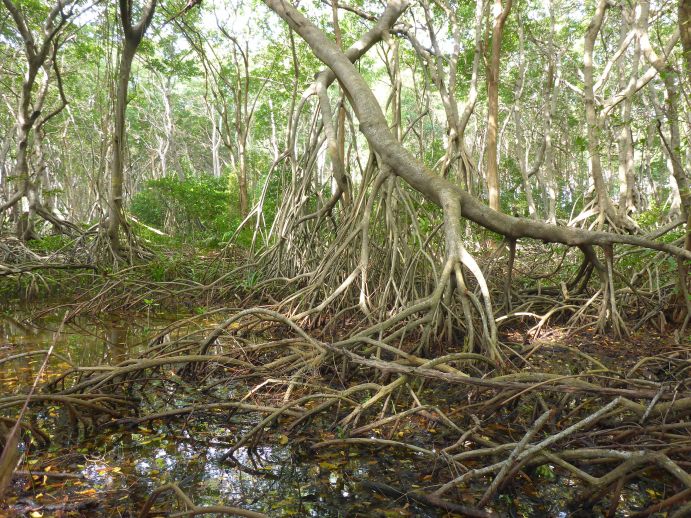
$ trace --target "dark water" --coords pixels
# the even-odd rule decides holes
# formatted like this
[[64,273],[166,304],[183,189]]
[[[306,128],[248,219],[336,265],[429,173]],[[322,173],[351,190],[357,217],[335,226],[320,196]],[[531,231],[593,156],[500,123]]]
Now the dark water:
[[[56,506],[66,502],[86,505],[72,516],[135,516],[155,488],[175,481],[198,505],[231,505],[267,513],[272,516],[346,517],[445,516],[443,512],[408,501],[379,494],[362,481],[379,481],[400,489],[424,489],[425,473],[434,471],[429,460],[412,453],[404,455],[388,449],[376,451],[365,448],[334,449],[310,451],[308,444],[314,437],[314,429],[287,439],[278,426],[265,431],[262,443],[252,450],[241,448],[235,455],[235,463],[220,460],[229,447],[262,418],[255,415],[193,414],[163,423],[105,429],[74,426],[66,409],[58,405],[43,405],[31,412],[35,424],[51,436],[52,442],[47,449],[33,443],[26,449],[19,469],[67,472],[80,478],[58,479],[40,476],[16,478],[4,508],[0,504],[0,515],[21,516],[57,516]],[[55,350],[43,381],[49,381],[68,369],[70,363],[82,366],[115,364],[137,355],[146,346],[147,338],[181,316],[155,313],[79,318],[61,327],[62,308],[32,320],[18,307],[0,317],[0,361],[13,355],[45,350],[54,344]],[[566,506],[580,487],[576,481],[556,476],[548,468],[537,476],[537,483],[520,484],[499,496],[494,508],[501,516],[550,517],[565,518],[572,515]],[[26,393],[43,361],[43,353],[0,363],[0,397]],[[624,501],[617,516],[629,516],[629,510],[643,508],[660,488],[652,482],[649,487],[629,483],[621,494]],[[194,386],[173,389],[167,407],[183,407],[198,399]],[[471,505],[483,494],[485,482],[479,480],[477,490],[468,494],[465,502]],[[165,495],[154,509],[169,510],[176,508],[172,495]],[[215,397],[231,399],[236,395],[232,385],[217,389]],[[156,411],[156,404],[143,398],[141,414]],[[0,410],[0,415],[16,416],[16,407]],[[603,516],[598,506],[588,514],[579,516]],[[247,387],[241,386],[236,393],[244,394]]]
[[[234,456],[236,463],[220,460],[232,442],[257,423],[257,416],[191,415],[165,424],[98,430],[71,427],[68,413],[58,405],[47,405],[38,411],[34,421],[53,438],[47,450],[31,444],[19,469],[41,471],[45,469],[79,475],[80,479],[16,478],[5,513],[27,514],[67,499],[72,502],[93,500],[99,505],[82,510],[86,515],[121,516],[135,515],[154,489],[166,483],[175,482],[199,505],[226,504],[264,512],[274,516],[439,516],[435,510],[417,507],[414,503],[398,502],[361,487],[360,480],[373,478],[409,486],[415,477],[415,458],[398,457],[386,451],[374,454],[352,450],[323,451],[317,456],[304,445],[286,442],[279,430],[267,430],[264,443],[253,449],[241,448]],[[53,379],[73,364],[82,366],[116,364],[135,355],[145,347],[149,336],[176,319],[180,315],[120,315],[116,318],[79,318],[61,327],[63,311],[58,309],[37,320],[27,320],[20,310],[0,317],[0,361],[8,357],[55,347],[44,381]],[[0,396],[25,393],[43,362],[45,354],[37,354],[0,363]],[[189,403],[182,392],[170,406],[184,406]],[[160,500],[159,509],[171,507],[173,501],[169,495]]]

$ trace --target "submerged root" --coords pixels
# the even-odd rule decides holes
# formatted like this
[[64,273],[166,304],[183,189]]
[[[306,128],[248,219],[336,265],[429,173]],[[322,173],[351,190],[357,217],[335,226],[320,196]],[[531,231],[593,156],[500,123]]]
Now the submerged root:
[[[240,428],[222,457],[236,465],[235,453],[257,447],[278,433],[303,438],[314,452],[337,448],[344,451],[384,449],[421,459],[418,488],[396,489],[377,479],[360,482],[386,494],[404,494],[421,504],[476,516],[490,516],[498,497],[510,485],[533,479],[537,467],[579,480],[581,497],[572,504],[581,507],[605,501],[617,491],[619,482],[655,472],[675,495],[657,503],[674,510],[691,488],[686,437],[691,404],[688,350],[643,359],[624,372],[565,346],[564,353],[585,362],[578,372],[544,373],[539,370],[539,351],[502,350],[508,363],[501,365],[485,355],[457,350],[430,360],[417,355],[415,343],[422,335],[408,328],[409,314],[332,339],[318,330],[308,331],[296,324],[293,318],[269,309],[257,308],[237,312],[214,327],[185,331],[186,325],[172,326],[154,337],[138,357],[114,366],[76,367],[45,386],[29,400],[33,410],[46,404],[58,405],[89,429],[174,421],[180,419],[248,418],[252,425]],[[183,505],[180,516],[212,511],[195,506],[171,484],[152,493],[143,515],[170,490]],[[443,299],[444,288],[439,296],[414,308],[418,315],[414,322],[429,318],[431,309]],[[485,487],[472,505],[460,504],[458,491],[467,492],[480,483]],[[24,401],[21,395],[0,399],[0,409],[14,409]],[[655,371],[656,365],[667,366],[658,379],[644,379],[639,373]],[[214,394],[231,386],[235,397],[225,401]],[[182,393],[189,404],[181,407],[173,403],[176,393]],[[324,440],[324,434],[339,430],[340,436]],[[619,501],[615,498],[609,503],[611,513]],[[518,370],[508,368],[514,363],[522,363]],[[26,436],[35,432],[26,426]]]
[[[194,504],[190,497],[186,495],[178,485],[174,483],[170,483],[155,489],[149,497],[139,515],[139,518],[147,518],[151,513],[152,508],[160,496],[168,492],[173,492],[181,504],[184,509],[173,513],[166,512],[167,516],[181,517],[203,515],[213,513],[251,518],[267,518],[265,514],[252,511],[236,507],[221,505],[199,506]],[[152,513],[155,515],[159,513]]]

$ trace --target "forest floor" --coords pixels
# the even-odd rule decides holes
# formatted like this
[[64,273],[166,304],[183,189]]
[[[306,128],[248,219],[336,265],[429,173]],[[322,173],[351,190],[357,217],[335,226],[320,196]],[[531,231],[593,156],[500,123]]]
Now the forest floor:
[[213,250],[191,263],[193,250],[180,250],[173,259],[158,260],[111,275],[91,272],[29,273],[4,284],[5,293],[20,291],[13,303],[8,295],[0,313],[0,426],[12,426],[24,401],[31,403],[22,418],[21,455],[5,500],[0,502],[0,516],[190,516],[214,510],[244,516],[394,517],[399,516],[559,517],[685,516],[691,496],[691,429],[688,381],[691,363],[691,341],[669,326],[662,332],[643,327],[622,340],[599,334],[587,325],[574,333],[553,319],[536,334],[527,320],[501,329],[500,341],[507,357],[503,365],[464,351],[463,337],[452,343],[434,344],[427,357],[445,360],[436,364],[415,355],[415,333],[393,347],[351,347],[350,319],[323,317],[295,324],[273,310],[276,301],[248,297],[257,279],[224,277],[237,256],[227,262]]
[[[280,420],[265,429],[259,442],[236,451],[232,461],[222,460],[223,452],[260,421],[257,414],[205,409],[183,415],[143,421],[77,422],[57,401],[44,405],[31,418],[32,425],[42,430],[51,441],[45,445],[34,439],[27,445],[9,495],[0,511],[9,516],[137,516],[154,489],[175,482],[198,506],[224,503],[276,516],[463,516],[431,507],[405,493],[444,482],[446,467],[418,452],[396,446],[345,444],[334,448],[310,449],[315,442],[333,441],[348,435],[331,416],[319,416],[308,426],[288,433]],[[58,332],[65,305],[52,303],[57,308],[46,312],[44,302],[4,310],[0,359],[55,347],[53,357],[42,381],[48,385],[70,367],[60,357],[82,366],[111,365],[136,357],[160,331],[179,319],[193,317],[192,324],[174,330],[174,338],[219,321],[221,317],[172,313],[154,305],[146,311],[75,318]],[[605,498],[583,507],[580,482],[552,463],[524,472],[500,491],[490,508],[499,516],[629,516],[667,498],[675,484],[669,477],[651,473],[623,484],[616,514],[608,514],[612,503]],[[585,353],[615,372],[627,372],[644,358],[678,351],[674,337],[640,332],[626,340],[614,340],[585,331],[575,336],[561,336],[559,327],[544,330],[525,369],[567,375],[582,371],[587,358],[574,352]],[[134,395],[140,403],[136,415],[144,416],[168,409],[241,398],[254,389],[253,404],[280,406],[283,394],[279,384],[264,393],[242,380],[219,384],[212,376],[204,389],[172,371],[151,376],[152,387],[168,385],[172,400],[166,401]],[[372,428],[364,437],[392,440],[432,451],[454,442],[456,432],[445,425],[433,411]],[[505,404],[489,419],[483,418],[482,430],[486,438],[502,444],[520,438],[523,429],[515,423],[532,417],[532,407]],[[4,365],[0,375],[1,394],[24,393],[31,384],[42,361],[40,356],[27,356]],[[417,395],[434,403],[451,421],[464,412],[472,393],[449,384],[419,389]],[[470,505],[481,497],[489,482],[481,477],[452,499]],[[504,334],[504,341],[522,342],[525,330],[513,329]],[[471,459],[463,464],[470,469],[483,464]],[[166,497],[157,508],[167,510],[172,503]],[[656,380],[660,373],[644,371],[643,376]],[[32,316],[40,309],[40,319]]]

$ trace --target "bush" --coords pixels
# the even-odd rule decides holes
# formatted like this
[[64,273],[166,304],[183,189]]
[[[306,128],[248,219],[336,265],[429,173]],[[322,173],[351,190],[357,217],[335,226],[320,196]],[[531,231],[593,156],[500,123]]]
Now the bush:
[[41,254],[49,254],[57,252],[69,245],[71,240],[69,237],[62,234],[57,234],[55,235],[45,235],[38,239],[32,240],[27,243],[30,249]]
[[233,222],[238,222],[237,206],[232,204],[233,195],[230,191],[230,184],[227,177],[218,178],[208,175],[203,175],[180,180],[177,176],[147,181],[143,189],[133,197],[130,209],[133,215],[144,224],[158,228],[186,239],[219,238],[233,228]]

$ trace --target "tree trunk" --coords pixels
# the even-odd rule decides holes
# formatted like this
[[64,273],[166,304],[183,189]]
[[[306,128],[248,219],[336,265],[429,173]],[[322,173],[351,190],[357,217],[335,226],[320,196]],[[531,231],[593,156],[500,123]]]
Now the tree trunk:
[[114,118],[114,130],[112,144],[111,180],[110,184],[108,230],[108,236],[113,253],[119,256],[121,252],[120,235],[120,230],[122,226],[123,214],[122,210],[123,204],[124,167],[126,113],[128,89],[132,63],[139,43],[131,40],[126,37],[119,65]]
[[678,22],[684,55],[684,60],[686,68],[687,76],[691,80],[691,0],[679,0],[678,9]]
[[[522,21],[519,17],[519,67],[518,80],[516,84],[515,91],[514,111],[513,115],[515,128],[518,159],[528,210],[529,217],[532,219],[537,219],[537,209],[534,200],[529,172],[528,163],[530,152],[530,148],[527,144],[525,134],[525,130],[522,117],[522,97],[524,86],[527,66],[525,58],[525,38]],[[541,148],[536,159],[538,170],[539,164],[544,158],[544,149]]]
[[504,24],[512,6],[512,0],[507,0],[503,8],[500,0],[494,0],[494,21],[492,33],[492,42],[490,60],[490,65],[487,70],[488,113],[487,142],[487,182],[490,208],[500,211],[500,191],[498,174],[497,149],[498,119],[498,92],[500,65],[500,55]]
[[[360,124],[360,129],[374,152],[378,154],[382,162],[389,167],[412,188],[445,211],[445,220],[449,225],[447,240],[454,240],[454,228],[462,208],[462,216],[488,229],[515,240],[525,237],[574,246],[591,245],[601,246],[618,243],[627,244],[663,251],[678,257],[691,259],[691,253],[669,244],[649,240],[638,236],[581,230],[576,228],[558,226],[503,214],[491,209],[451,182],[433,173],[399,143],[390,131],[378,101],[367,83],[349,59],[349,54],[341,52],[329,38],[286,0],[264,0],[265,4],[277,14],[307,42],[315,56],[329,67],[333,75],[338,78],[346,92]],[[406,6],[401,0],[390,0],[389,5]],[[454,243],[447,242],[447,246],[453,247]]]
[[[56,39],[73,13],[72,7],[68,8],[69,2],[59,0],[49,13],[41,29],[41,40],[37,42],[24,15],[12,0],[2,0],[10,15],[24,43],[24,54],[27,66],[23,79],[17,112],[16,135],[17,148],[13,175],[18,178],[19,186],[6,202],[0,204],[0,214],[14,206],[16,212],[22,212],[17,220],[17,234],[20,239],[27,239],[34,236],[31,218],[38,203],[38,195],[32,182],[29,170],[29,144],[31,134],[41,114],[46,97],[50,80],[51,66],[57,51]],[[43,68],[45,77],[36,95],[36,99],[32,101],[38,73]],[[59,109],[43,118],[43,123],[64,108],[64,104]],[[60,82],[59,84],[62,100],[65,101]],[[16,206],[21,202],[21,207]]]
[[[687,84],[691,84],[691,0],[679,0],[678,21],[685,61],[687,80]],[[691,187],[688,176],[681,165],[680,161],[676,160],[677,165],[675,177],[679,186],[681,200],[687,221],[686,249],[691,251]],[[674,86],[674,80],[671,73],[664,76],[668,92],[668,106],[670,121],[677,120],[677,112],[678,108],[676,96],[676,89]],[[675,136],[672,134],[672,150],[678,150],[679,142],[674,143]],[[680,138],[677,126],[676,139]],[[669,99],[670,95],[674,95],[675,99]],[[670,66],[668,71],[672,72],[673,68]]]
[[221,164],[219,152],[221,141],[219,133],[221,128],[220,115],[219,118],[219,122],[217,122],[215,111],[210,106],[209,110],[209,114],[212,124],[211,144],[212,162],[213,176],[219,178],[221,175]]
[[30,182],[28,158],[29,138],[35,122],[40,114],[40,106],[38,110],[31,110],[32,92],[41,63],[37,65],[34,59],[28,58],[28,68],[23,80],[17,114],[16,133],[16,140],[17,144],[15,162],[12,175],[18,180],[19,185],[16,191],[4,204],[0,205],[0,213],[13,206],[25,197],[30,187]]
[[559,65],[560,55],[555,50],[554,39],[556,28],[556,20],[553,1],[549,1],[550,29],[548,39],[546,77],[544,87],[544,99],[542,109],[544,124],[544,136],[539,156],[530,172],[529,176],[534,173],[542,192],[544,210],[546,215],[545,220],[549,223],[556,224],[556,213],[557,191],[554,173],[554,153],[552,139],[552,121],[555,117],[559,93],[559,82],[560,70]]
[[584,98],[586,117],[590,176],[592,180],[599,211],[598,227],[603,227],[606,217],[612,210],[607,186],[603,176],[600,155],[600,143],[599,136],[600,130],[598,116],[596,110],[594,90],[593,55],[595,41],[603,22],[608,5],[608,0],[599,0],[595,14],[586,32],[584,46]]
[[124,42],[119,64],[116,92],[112,146],[111,176],[109,198],[109,213],[107,227],[107,234],[112,252],[117,257],[122,256],[122,247],[120,241],[120,230],[124,227],[123,202],[124,168],[126,112],[129,82],[133,60],[144,35],[152,20],[157,0],[150,0],[144,9],[140,20],[136,25],[132,26],[132,0],[119,0],[120,20],[123,28]]
[[[667,92],[667,113],[670,130],[670,141],[668,145],[668,152],[672,163],[673,175],[678,187],[682,213],[686,219],[686,235],[684,244],[686,251],[691,251],[691,187],[689,178],[681,163],[679,121],[678,107],[679,103],[675,72],[673,66],[667,64],[663,78]],[[677,304],[678,310],[674,316],[680,320],[684,317],[681,333],[683,333],[691,317],[691,285],[689,275],[688,261],[678,260],[678,286]],[[687,79],[691,79],[691,0],[680,0],[678,11],[678,22],[685,60]],[[655,58],[651,54],[649,58]]]
[[[633,94],[631,85],[637,83],[639,63],[641,54],[640,38],[637,37],[632,58],[632,68],[630,78],[626,79],[624,61],[621,57],[619,61],[619,89],[628,93],[621,105],[620,111],[621,117],[621,126],[618,137],[618,149],[619,165],[618,169],[619,183],[619,212],[624,217],[637,209],[635,199],[636,184],[634,173],[634,154],[633,139],[631,127],[632,121]],[[633,20],[631,24],[622,23],[620,38],[620,48],[629,36],[630,30],[643,29],[648,23],[647,9],[639,9],[640,15],[636,20],[633,13],[628,14],[628,20]],[[624,11],[625,20],[627,16]]]
[[244,139],[242,139],[238,144],[238,165],[237,172],[238,182],[240,212],[243,218],[249,213],[249,193],[247,177],[247,159]]

